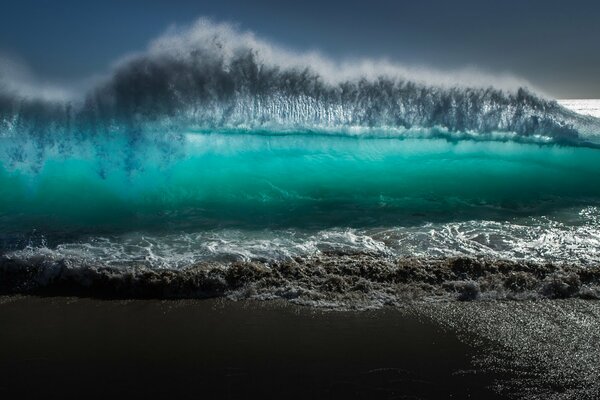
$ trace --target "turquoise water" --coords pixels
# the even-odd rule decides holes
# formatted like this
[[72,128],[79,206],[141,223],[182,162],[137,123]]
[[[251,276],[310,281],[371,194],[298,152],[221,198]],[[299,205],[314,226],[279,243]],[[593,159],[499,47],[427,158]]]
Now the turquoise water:
[[99,159],[98,155],[75,147],[67,155],[49,156],[37,171],[3,165],[0,171],[0,217],[5,230],[54,230],[209,229],[221,227],[260,228],[308,227],[312,228],[410,225],[427,221],[473,219],[496,219],[525,214],[542,214],[550,210],[584,204],[595,204],[600,198],[600,149],[494,141],[360,137],[338,135],[292,134],[188,133],[183,140],[177,155],[166,161],[158,148],[138,148],[133,169],[119,154]]

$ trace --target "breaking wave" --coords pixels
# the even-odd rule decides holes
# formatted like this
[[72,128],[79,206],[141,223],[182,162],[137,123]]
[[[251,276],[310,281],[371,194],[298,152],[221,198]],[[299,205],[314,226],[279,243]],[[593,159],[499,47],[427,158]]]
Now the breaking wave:
[[[517,81],[504,82],[490,77],[476,79],[474,74],[443,74],[419,71],[382,61],[357,61],[351,65],[334,62],[316,54],[295,54],[226,25],[201,20],[189,30],[168,33],[154,42],[146,52],[128,57],[117,65],[111,75],[77,99],[70,101],[54,101],[5,87],[0,94],[0,139],[3,143],[3,163],[28,161],[39,166],[49,151],[67,154],[83,142],[93,146],[99,157],[112,150],[102,138],[121,139],[127,147],[124,157],[130,157],[149,143],[161,148],[166,158],[176,154],[183,132],[190,130],[231,130],[281,132],[298,130],[358,134],[402,136],[420,131],[424,135],[579,144],[596,144],[600,125],[597,119],[576,114],[526,89]],[[494,88],[495,83],[507,88]]]
[[110,74],[81,95],[67,99],[52,88],[36,91],[15,83],[0,85],[0,293],[74,294],[125,297],[188,297],[219,296],[287,299],[301,303],[333,307],[372,307],[417,298],[472,300],[571,297],[598,298],[600,292],[598,210],[600,202],[600,119],[575,113],[526,88],[522,82],[467,73],[443,74],[403,67],[384,61],[335,62],[317,54],[295,54],[226,25],[202,20],[188,30],[170,32],[157,40],[144,52],[122,59]]

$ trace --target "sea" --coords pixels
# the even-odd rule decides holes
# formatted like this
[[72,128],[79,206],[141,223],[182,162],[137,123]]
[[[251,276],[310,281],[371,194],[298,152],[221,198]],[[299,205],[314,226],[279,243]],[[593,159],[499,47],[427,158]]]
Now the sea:
[[51,293],[96,296],[177,298],[222,296],[233,298],[280,299],[317,307],[359,309],[401,304],[409,299],[476,300],[480,299],[600,298],[600,100],[553,100],[524,87],[498,88],[491,82],[483,84],[429,82],[388,71],[342,73],[332,77],[330,64],[292,62],[268,44],[206,25],[192,37],[160,44],[119,64],[112,74],[74,101],[26,95],[4,90],[0,95],[0,287],[4,293]]

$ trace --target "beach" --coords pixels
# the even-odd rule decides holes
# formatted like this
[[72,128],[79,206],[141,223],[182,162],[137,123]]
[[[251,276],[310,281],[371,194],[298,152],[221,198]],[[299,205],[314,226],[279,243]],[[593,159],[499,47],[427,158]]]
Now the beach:
[[65,297],[4,296],[0,305],[0,392],[4,398],[199,398],[360,398],[381,399],[404,398],[428,399],[465,398],[594,398],[596,383],[600,305],[595,301],[569,300],[486,302],[419,302],[400,307],[360,311],[326,311],[277,301],[185,300],[100,300]]
[[210,300],[160,301],[156,300],[97,300],[81,298],[12,296],[2,298],[0,306],[0,393],[3,398],[225,398],[499,398],[488,387],[496,376],[474,370],[471,361],[476,349],[465,344],[449,331],[407,309],[388,308],[359,312],[324,311],[277,302]]

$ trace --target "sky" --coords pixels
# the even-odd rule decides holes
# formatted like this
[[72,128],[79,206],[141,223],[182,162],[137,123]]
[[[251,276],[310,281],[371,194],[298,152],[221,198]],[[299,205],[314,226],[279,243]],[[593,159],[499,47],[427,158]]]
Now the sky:
[[0,5],[0,57],[26,65],[34,76],[53,82],[77,81],[107,71],[113,62],[126,54],[141,50],[173,25],[187,26],[200,17],[208,17],[217,22],[229,22],[289,49],[300,51],[318,51],[335,59],[384,58],[401,64],[447,70],[473,67],[489,73],[509,74],[526,79],[535,87],[556,98],[600,98],[600,1],[580,0],[504,0],[500,1],[470,0],[306,0],[302,1],[230,0],[107,0],[97,1],[65,0],[3,0]]

